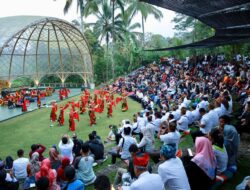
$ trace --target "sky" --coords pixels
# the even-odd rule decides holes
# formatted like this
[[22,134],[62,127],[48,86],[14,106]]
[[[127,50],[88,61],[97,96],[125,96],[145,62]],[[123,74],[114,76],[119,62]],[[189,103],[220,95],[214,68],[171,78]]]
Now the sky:
[[[22,15],[27,15],[46,16],[55,17],[69,21],[69,22],[75,19],[79,18],[79,14],[76,9],[76,0],[73,0],[74,3],[68,13],[68,14],[64,15],[63,10],[66,0],[0,0],[0,17],[4,17]],[[173,29],[174,25],[171,21],[175,15],[175,13],[171,11],[165,9],[159,8],[162,12],[164,16],[161,21],[157,21],[151,16],[148,17],[145,24],[145,32],[150,32],[154,34],[160,34],[166,37],[173,37],[175,31]],[[134,20],[140,23],[141,21],[140,15],[137,15]],[[88,17],[84,22],[93,22],[93,17]]]

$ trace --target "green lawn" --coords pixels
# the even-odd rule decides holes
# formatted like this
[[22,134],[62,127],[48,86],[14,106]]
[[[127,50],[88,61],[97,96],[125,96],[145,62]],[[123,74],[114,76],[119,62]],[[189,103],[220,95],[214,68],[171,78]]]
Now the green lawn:
[[[68,129],[68,121],[69,109],[65,113],[65,126],[59,128],[56,124],[54,127],[50,127],[50,121],[49,117],[51,108],[42,108],[42,109],[27,113],[4,122],[0,122],[0,158],[4,159],[6,156],[10,155],[16,159],[16,151],[21,148],[25,150],[25,156],[28,157],[30,146],[34,143],[39,143],[44,144],[47,148],[45,155],[48,156],[48,150],[53,144],[57,145],[60,139],[63,134],[68,133],[71,137],[72,133]],[[131,119],[133,114],[139,111],[141,108],[139,104],[129,99],[129,111],[125,112],[121,112],[121,107],[120,103],[114,111],[113,118],[106,118],[106,111],[102,114],[96,114],[97,120],[97,125],[92,127],[89,126],[89,118],[87,113],[80,115],[80,123],[76,122],[76,130],[78,137],[86,141],[89,133],[95,129],[104,141],[107,136],[109,131],[108,126],[111,124],[118,124],[124,119]],[[220,188],[220,190],[231,190],[235,189],[235,186],[242,181],[243,177],[250,174],[250,167],[249,163],[250,159],[241,159],[239,162],[239,170],[237,174],[234,179],[230,181]],[[185,148],[194,146],[190,136],[188,136],[181,142],[180,147]],[[105,163],[94,168],[95,172],[101,171],[105,168],[110,164],[110,157]],[[112,172],[108,175],[113,183],[115,172]],[[94,186],[91,186],[86,189],[88,190],[92,190]],[[112,147],[113,143],[107,146]],[[75,100],[80,97],[74,97]],[[160,145],[160,143],[158,142],[155,144]],[[66,101],[58,104],[65,103]]]

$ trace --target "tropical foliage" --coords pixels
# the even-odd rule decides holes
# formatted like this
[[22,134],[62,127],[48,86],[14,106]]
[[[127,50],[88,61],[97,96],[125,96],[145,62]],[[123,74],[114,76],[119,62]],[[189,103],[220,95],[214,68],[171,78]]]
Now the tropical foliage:
[[[73,23],[83,31],[90,44],[94,62],[95,82],[97,85],[103,82],[107,82],[117,77],[125,74],[141,66],[141,65],[159,61],[160,57],[167,57],[174,56],[183,59],[188,56],[206,53],[214,54],[219,52],[223,52],[227,55],[232,55],[237,52],[247,53],[250,49],[250,44],[242,44],[222,47],[202,49],[189,49],[170,51],[149,52],[143,50],[177,46],[201,40],[210,37],[214,35],[214,29],[191,17],[176,13],[176,15],[172,21],[174,23],[175,35],[171,38],[156,34],[145,33],[145,23],[149,15],[152,15],[155,19],[159,20],[163,18],[163,15],[161,11],[155,7],[137,0],[75,0],[77,3],[77,7],[81,18],[80,22],[76,20],[72,21]],[[66,0],[64,11],[66,15],[72,5],[73,0]],[[86,17],[91,15],[96,18],[90,23],[86,22]],[[140,23],[133,21],[137,14],[142,18]]]

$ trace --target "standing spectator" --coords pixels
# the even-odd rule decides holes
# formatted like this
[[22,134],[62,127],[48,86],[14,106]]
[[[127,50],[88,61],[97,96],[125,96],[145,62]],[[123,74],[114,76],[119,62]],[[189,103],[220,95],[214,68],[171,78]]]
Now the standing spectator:
[[175,144],[165,144],[161,149],[160,153],[161,155],[161,160],[164,160],[164,163],[160,164],[158,168],[158,172],[161,177],[164,184],[165,188],[171,190],[171,189],[186,190],[190,190],[190,188],[188,180],[182,161],[175,155],[176,153],[176,148]]
[[95,174],[93,170],[93,165],[94,161],[93,157],[89,156],[89,150],[90,152],[89,145],[86,143],[84,143],[82,147],[82,153],[81,158],[77,166],[76,174],[77,178],[78,179],[84,182],[85,186],[92,184],[93,184],[96,178]]
[[47,149],[46,148],[44,145],[40,144],[33,144],[31,147],[31,150],[29,154],[30,159],[31,157],[34,152],[38,152],[39,154],[39,161],[41,162],[44,158],[43,154],[42,156],[43,152]]
[[60,141],[58,146],[61,152],[61,156],[64,157],[68,157],[70,159],[70,163],[74,162],[73,161],[73,155],[72,151],[74,144],[73,142],[67,134],[66,134],[62,137],[61,141]]
[[14,160],[13,165],[13,171],[14,175],[19,182],[19,185],[21,189],[23,188],[23,184],[27,176],[27,167],[29,163],[29,159],[27,158],[22,157],[24,156],[24,151],[21,149],[20,148],[17,152],[18,159]]

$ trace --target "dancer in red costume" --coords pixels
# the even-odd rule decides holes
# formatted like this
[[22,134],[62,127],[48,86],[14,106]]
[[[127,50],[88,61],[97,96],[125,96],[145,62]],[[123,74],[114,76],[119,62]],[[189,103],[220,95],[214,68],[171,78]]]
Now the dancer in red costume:
[[107,104],[107,117],[112,117],[113,109],[113,107],[111,106],[113,106],[111,102],[109,101]]
[[73,110],[71,110],[69,116],[69,130],[72,130],[70,131],[75,132],[75,127],[74,114]]
[[22,112],[27,112],[27,105],[26,98],[24,96],[23,98],[22,102],[23,100],[22,105]]
[[54,101],[52,104],[52,107],[50,117],[51,122],[55,122],[57,119],[57,113],[56,115],[57,109],[57,105]]
[[91,100],[89,104],[89,112],[90,122],[90,126],[92,126],[92,125],[96,124],[95,108],[95,105],[93,100]]
[[81,100],[80,110],[80,114],[82,114],[86,112],[86,107],[85,96],[82,96],[80,102]]
[[125,93],[123,93],[122,96],[122,112],[124,112],[128,110],[128,106],[127,97]]
[[37,98],[37,107],[40,108],[41,108],[41,97],[39,92],[38,91]]
[[62,89],[60,89],[59,92],[59,98],[61,102],[63,99],[63,95],[64,93]]
[[64,107],[62,106],[60,106],[60,113],[58,118],[59,126],[63,126],[64,124],[64,120],[65,122],[64,117]]

